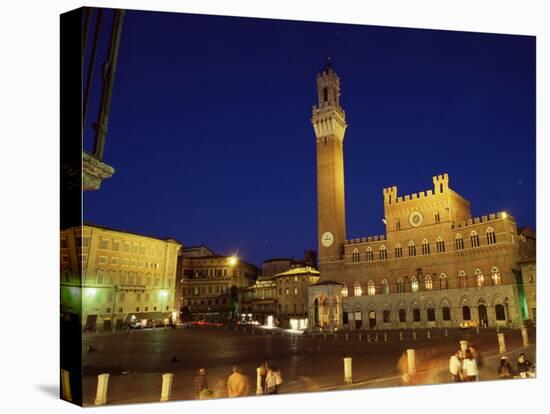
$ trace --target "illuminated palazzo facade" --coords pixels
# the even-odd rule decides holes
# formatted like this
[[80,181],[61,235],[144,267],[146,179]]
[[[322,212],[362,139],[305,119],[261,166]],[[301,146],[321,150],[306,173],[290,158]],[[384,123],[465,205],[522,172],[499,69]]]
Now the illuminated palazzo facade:
[[396,186],[382,189],[386,234],[350,239],[346,238],[344,191],[343,146],[346,123],[345,113],[339,103],[340,79],[329,64],[317,75],[318,105],[313,107],[312,123],[316,134],[317,170],[319,267],[321,274],[320,281],[309,289],[308,300],[310,326],[327,329],[389,329],[473,326],[489,327],[500,326],[519,327],[532,318],[533,308],[527,301],[521,263],[528,255],[534,263],[535,237],[524,237],[524,232],[534,233],[529,229],[518,229],[515,218],[505,212],[498,212],[476,217],[471,216],[470,202],[452,189],[447,174],[433,176],[431,188],[414,194],[400,195]]

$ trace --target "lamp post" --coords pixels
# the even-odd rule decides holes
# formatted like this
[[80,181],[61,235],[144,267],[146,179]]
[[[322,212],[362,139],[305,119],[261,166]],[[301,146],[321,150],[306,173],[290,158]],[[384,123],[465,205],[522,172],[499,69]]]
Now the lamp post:
[[[237,316],[238,305],[237,300],[237,293],[235,293],[235,289],[232,288],[233,286],[230,288],[231,302],[231,316],[234,320]],[[232,280],[236,279],[236,270],[235,268],[238,263],[238,257],[235,255],[231,255],[233,256],[228,257],[227,262],[229,266],[232,271]]]

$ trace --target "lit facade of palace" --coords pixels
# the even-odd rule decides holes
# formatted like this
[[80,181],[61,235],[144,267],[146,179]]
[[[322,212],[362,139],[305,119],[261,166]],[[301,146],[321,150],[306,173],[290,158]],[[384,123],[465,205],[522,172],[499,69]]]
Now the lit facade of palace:
[[[415,194],[400,196],[395,186],[383,189],[384,217],[387,234],[353,239],[346,239],[344,191],[343,142],[347,124],[344,110],[339,106],[340,80],[329,64],[317,77],[318,105],[314,106],[312,119],[317,141],[318,232],[320,281],[309,289],[309,318],[313,327],[345,329],[385,329],[441,327],[458,327],[466,321],[470,324],[493,327],[497,325],[521,326],[527,320],[534,318],[536,303],[528,299],[522,262],[528,257],[534,265],[535,239],[531,229],[518,230],[515,218],[503,211],[472,218],[470,203],[451,188],[448,174],[433,176],[433,188]],[[524,237],[527,232],[533,237]]]
[[175,239],[160,239],[93,225],[82,226],[61,230],[61,261],[60,266],[61,288],[61,311],[64,318],[79,318],[84,329],[93,330],[108,330],[122,328],[125,323],[150,320],[166,323],[170,319],[174,320],[174,305],[176,281],[176,267],[178,252],[181,245]]

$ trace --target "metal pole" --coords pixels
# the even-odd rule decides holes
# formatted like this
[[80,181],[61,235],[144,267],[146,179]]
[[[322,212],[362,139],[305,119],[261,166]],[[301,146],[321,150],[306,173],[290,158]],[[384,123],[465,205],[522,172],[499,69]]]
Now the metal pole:
[[82,137],[83,135],[84,125],[86,124],[86,120],[88,108],[89,97],[92,83],[93,79],[93,69],[95,65],[95,61],[98,45],[98,41],[103,13],[103,9],[98,9],[96,16],[96,22],[94,32],[94,38],[92,46],[92,53],[88,64],[87,77],[84,94],[83,102],[82,125]]
[[113,25],[108,59],[103,66],[103,73],[104,85],[101,102],[100,109],[99,119],[94,125],[96,132],[93,155],[99,160],[103,160],[105,139],[107,132],[110,108],[117,62],[123,20],[125,12],[124,10],[116,10]]

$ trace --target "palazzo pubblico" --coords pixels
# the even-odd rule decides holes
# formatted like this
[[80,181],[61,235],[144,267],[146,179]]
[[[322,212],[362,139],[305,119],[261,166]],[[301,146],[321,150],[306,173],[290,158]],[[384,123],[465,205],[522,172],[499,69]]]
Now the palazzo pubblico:
[[320,281],[309,288],[308,302],[310,327],[328,329],[390,329],[444,327],[458,327],[465,324],[484,327],[504,326],[519,327],[527,320],[534,320],[534,281],[521,271],[526,263],[534,270],[535,235],[531,229],[518,229],[515,218],[504,211],[472,218],[469,202],[451,188],[448,174],[433,176],[432,189],[402,196],[394,186],[383,189],[384,219],[387,234],[353,239],[346,239],[344,191],[343,143],[347,123],[344,110],[340,107],[340,79],[328,63],[323,71],[317,75],[318,105],[313,107],[312,123],[316,134],[319,256]]

